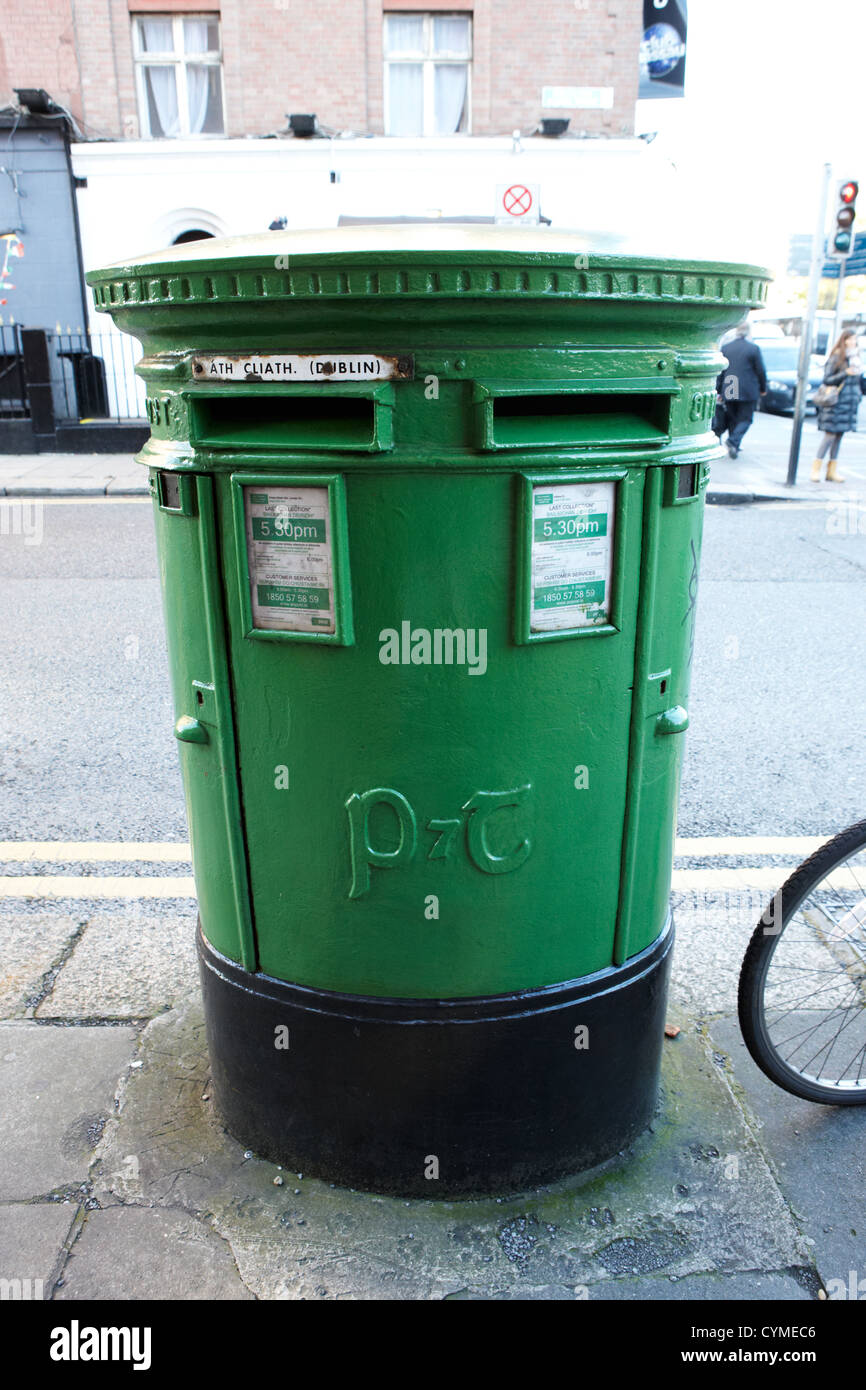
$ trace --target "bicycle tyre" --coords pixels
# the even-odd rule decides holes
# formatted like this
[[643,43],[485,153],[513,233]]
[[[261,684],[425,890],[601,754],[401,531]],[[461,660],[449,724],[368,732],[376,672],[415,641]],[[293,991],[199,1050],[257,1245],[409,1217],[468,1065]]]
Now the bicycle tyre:
[[[755,1063],[771,1081],[795,1096],[817,1103],[839,1105],[866,1105],[866,1101],[866,1067],[866,1042],[856,1080],[830,1082],[799,1068],[782,1055],[767,1017],[767,981],[779,946],[804,904],[819,893],[831,874],[866,848],[866,819],[849,826],[818,849],[793,872],[765,910],[752,935],[741,968],[738,991],[738,1015],[743,1038]],[[840,989],[844,977],[853,990],[847,1012],[866,1029],[866,965],[855,964],[853,976],[839,964],[836,973]],[[862,914],[865,897],[850,911],[856,915],[856,960],[866,962],[866,928]],[[848,926],[840,939],[848,951],[853,929]],[[803,974],[833,973],[825,966],[822,971],[795,966]],[[816,932],[814,947],[824,946],[830,956],[829,945]],[[774,910],[782,923],[777,931],[772,928]],[[835,1040],[848,1025],[847,1021],[838,1028]],[[790,985],[791,989],[802,988],[804,981]],[[789,1015],[795,1011],[793,1006],[786,1011]],[[829,889],[839,898],[837,889]]]

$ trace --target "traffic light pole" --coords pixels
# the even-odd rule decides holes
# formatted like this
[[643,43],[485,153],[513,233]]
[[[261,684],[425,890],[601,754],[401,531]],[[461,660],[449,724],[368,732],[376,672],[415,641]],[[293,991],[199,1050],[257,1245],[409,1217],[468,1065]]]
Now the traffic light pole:
[[845,283],[846,268],[848,257],[843,257],[839,263],[839,276],[835,309],[835,316],[832,343],[828,346],[832,348],[838,340],[842,332],[844,315]]
[[827,201],[832,171],[829,163],[823,166],[818,216],[813,237],[807,307],[803,321],[798,368],[798,373],[786,484],[793,487],[796,483],[797,472],[808,386],[808,375],[812,349],[814,317],[817,306],[819,285],[825,254],[824,247]]

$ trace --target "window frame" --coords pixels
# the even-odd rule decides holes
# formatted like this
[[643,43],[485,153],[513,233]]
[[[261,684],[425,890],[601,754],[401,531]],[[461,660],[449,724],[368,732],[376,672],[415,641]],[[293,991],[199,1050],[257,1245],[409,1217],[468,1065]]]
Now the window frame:
[[[220,13],[214,11],[194,12],[131,12],[132,43],[140,133],[142,138],[152,140],[209,140],[226,138],[226,114],[221,25]],[[189,101],[186,69],[189,63],[199,66],[214,66],[218,68],[222,117],[222,131],[196,133],[189,131]],[[152,132],[150,122],[150,105],[148,100],[144,69],[151,66],[172,67],[175,73],[181,128],[176,136],[156,135]],[[183,20],[198,20],[215,21],[217,25],[218,45],[216,51],[193,55],[185,53]],[[170,55],[150,53],[142,49],[139,22],[143,21],[162,20],[171,22],[173,49]]]
[[[404,11],[397,9],[383,12],[383,105],[385,134],[391,138],[439,138],[446,139],[464,137],[472,134],[472,85],[474,50],[473,12],[469,10],[441,11]],[[422,130],[419,136],[396,136],[390,130],[390,86],[388,69],[392,65],[422,65]],[[449,135],[438,134],[435,129],[435,69],[436,65],[465,66],[467,73],[467,83],[465,105],[465,129],[456,131]],[[436,56],[433,50],[434,19],[461,18],[468,20],[469,41],[467,55],[459,57]],[[389,18],[421,18],[423,22],[424,51],[389,57],[387,49],[387,31]]]

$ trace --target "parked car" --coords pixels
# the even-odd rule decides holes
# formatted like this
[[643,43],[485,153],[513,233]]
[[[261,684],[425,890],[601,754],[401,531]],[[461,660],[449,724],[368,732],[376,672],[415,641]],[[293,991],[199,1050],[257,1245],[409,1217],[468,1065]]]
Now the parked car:
[[[753,338],[759,341],[790,341],[782,327],[777,321],[763,318],[754,315],[749,319]],[[736,328],[726,331],[720,341],[722,347],[736,336]]]
[[[767,394],[760,399],[759,406],[761,410],[771,413],[793,413],[796,390],[800,343],[796,340],[754,339],[761,350],[768,378]],[[807,412],[815,409],[814,396],[823,379],[822,365],[813,358],[810,362],[806,403]]]

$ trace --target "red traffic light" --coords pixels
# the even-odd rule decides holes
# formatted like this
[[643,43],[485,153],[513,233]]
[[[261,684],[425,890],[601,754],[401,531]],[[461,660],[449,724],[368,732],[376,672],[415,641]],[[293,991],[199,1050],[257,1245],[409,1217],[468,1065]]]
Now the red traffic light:
[[855,206],[860,184],[855,180],[843,180],[838,183],[836,189],[836,201],[834,211],[834,224],[827,248],[830,259],[845,259],[851,254],[854,242],[853,225],[856,217]]

